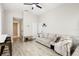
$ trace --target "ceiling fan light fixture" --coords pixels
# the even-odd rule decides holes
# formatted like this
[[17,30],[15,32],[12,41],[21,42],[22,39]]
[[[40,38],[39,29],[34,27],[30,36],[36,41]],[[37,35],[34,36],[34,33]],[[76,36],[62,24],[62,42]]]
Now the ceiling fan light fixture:
[[31,6],[36,7],[36,5],[34,4]]

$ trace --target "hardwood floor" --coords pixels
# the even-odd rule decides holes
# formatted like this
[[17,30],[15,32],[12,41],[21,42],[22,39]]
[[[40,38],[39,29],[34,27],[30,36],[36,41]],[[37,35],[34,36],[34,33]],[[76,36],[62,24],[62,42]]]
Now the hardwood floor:
[[[13,43],[13,49],[12,47],[13,50],[12,55],[15,56],[60,56],[52,50],[40,44],[35,41],[31,41],[25,42],[17,41]],[[5,55],[5,54],[4,53],[4,55]]]

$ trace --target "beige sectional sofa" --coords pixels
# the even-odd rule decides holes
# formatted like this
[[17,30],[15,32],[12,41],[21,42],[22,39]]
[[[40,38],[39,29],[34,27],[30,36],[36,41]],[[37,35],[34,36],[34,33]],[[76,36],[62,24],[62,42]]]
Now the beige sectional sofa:
[[[52,44],[54,45],[54,50],[58,53],[65,56],[65,55],[70,55],[70,48],[72,47],[72,38],[70,36],[67,36],[67,35],[61,35],[61,34],[52,34],[52,33],[45,33],[44,35],[43,33],[39,33],[37,39],[35,40],[43,45],[50,48],[50,46]],[[59,41],[57,38],[60,37]],[[58,41],[57,40],[58,40]],[[57,41],[57,42],[56,42]]]

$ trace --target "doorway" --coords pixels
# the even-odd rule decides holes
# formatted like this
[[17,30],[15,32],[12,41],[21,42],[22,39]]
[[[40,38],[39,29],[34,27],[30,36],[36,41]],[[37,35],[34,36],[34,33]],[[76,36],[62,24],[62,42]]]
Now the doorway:
[[20,39],[20,22],[15,18],[13,18],[13,42],[14,42]]

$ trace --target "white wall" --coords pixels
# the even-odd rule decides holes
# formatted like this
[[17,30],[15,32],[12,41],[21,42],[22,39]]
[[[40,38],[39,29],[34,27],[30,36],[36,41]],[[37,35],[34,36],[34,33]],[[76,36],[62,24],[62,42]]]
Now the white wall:
[[0,6],[0,34],[4,34],[6,31],[6,27],[5,29],[6,25],[5,14],[5,13],[4,9],[1,3]]
[[0,5],[0,36],[1,34],[2,26],[1,15],[1,3]]
[[37,17],[31,13],[29,12],[24,12],[23,23],[23,36],[28,36],[37,34]]
[[22,19],[23,15],[21,13],[14,11],[15,12],[7,11],[6,9],[5,14],[5,21],[6,25],[4,26],[6,29],[6,33],[10,35],[13,35],[13,17],[21,19],[20,18]]
[[7,23],[6,16],[4,8],[2,8],[2,34],[7,34]]
[[47,25],[47,27],[46,32],[49,33],[60,33],[70,35],[75,35],[79,36],[79,6],[77,5],[73,5],[75,4],[71,5],[73,4],[65,4],[61,6],[54,9],[55,10],[52,9],[51,11],[47,12],[40,16],[39,25],[39,32],[43,31],[42,30],[42,26],[41,28],[42,23],[46,23]]
[[[10,27],[9,27],[11,24],[10,24],[11,22],[7,22],[10,21],[10,19],[8,20],[9,17],[10,17],[10,15],[8,15],[9,13],[6,13],[6,11],[4,9],[2,4],[0,4],[0,34],[10,34]],[[9,25],[9,26],[8,26]]]

